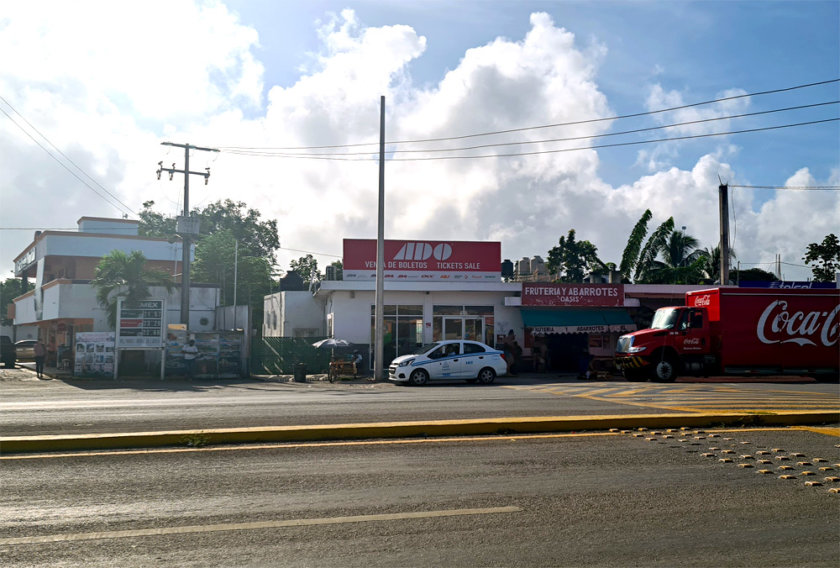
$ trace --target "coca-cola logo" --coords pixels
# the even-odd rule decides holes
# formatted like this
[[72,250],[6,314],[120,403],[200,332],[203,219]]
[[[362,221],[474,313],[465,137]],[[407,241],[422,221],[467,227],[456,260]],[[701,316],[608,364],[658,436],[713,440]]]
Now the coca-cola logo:
[[837,344],[840,333],[840,303],[831,312],[823,312],[818,310],[809,312],[788,310],[788,302],[784,300],[775,300],[767,306],[759,319],[757,326],[757,335],[760,341],[765,344],[794,343],[800,346],[817,346],[816,340],[827,347]]
[[698,307],[707,307],[711,305],[711,296],[707,294],[708,295],[697,296],[695,299],[694,305]]

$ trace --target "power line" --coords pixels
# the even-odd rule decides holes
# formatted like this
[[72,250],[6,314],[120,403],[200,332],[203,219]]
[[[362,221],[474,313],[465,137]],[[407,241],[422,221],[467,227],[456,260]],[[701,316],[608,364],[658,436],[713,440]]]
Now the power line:
[[[409,140],[387,141],[388,145],[459,140],[470,138],[550,128],[564,126],[570,126],[646,116],[663,113],[749,97],[780,93],[817,86],[840,82],[840,78],[833,79],[783,88],[731,96],[662,109],[616,116],[534,126],[449,137]],[[378,145],[379,141],[368,143],[357,143],[341,145],[331,145],[300,147],[278,147],[270,148],[248,147],[219,147],[223,150],[282,150],[286,151],[343,148]]]
[[[137,216],[134,211],[87,173],[64,153],[21,114],[4,97],[0,96],[0,99],[10,108],[33,130],[74,167],[106,193],[108,197],[103,196],[99,191],[78,175],[40,143],[34,136],[25,129],[7,112],[0,107],[0,111],[25,134],[61,166],[83,184],[111,205],[131,214]],[[108,198],[117,202],[119,206],[112,202],[108,202]]]
[[[835,100],[819,103],[748,113],[703,119],[665,125],[616,132],[582,136],[489,144],[452,148],[430,149],[396,150],[394,154],[446,152],[454,152],[508,146],[520,146],[547,143],[585,140],[634,134],[653,131],[725,120],[770,114],[838,104],[840,100]],[[373,152],[324,153],[294,154],[281,153],[277,154],[266,151],[254,151],[253,155],[262,155],[267,156],[278,155],[285,156],[292,155],[325,157],[338,156],[370,156]],[[231,151],[233,153],[244,155],[252,155],[249,152]]]
[[836,191],[840,190],[840,186],[764,186],[742,185],[738,185],[730,184],[729,187],[734,188],[757,189],[784,190],[800,190],[823,191]]
[[[527,152],[518,152],[464,156],[446,156],[415,158],[392,158],[388,161],[425,161],[517,157],[609,148],[623,147],[665,142],[696,139],[768,131],[840,121],[840,117],[820,120],[757,128],[724,132],[682,136],[649,140],[635,141],[570,148]],[[347,158],[297,154],[263,154],[264,157],[337,161],[370,161],[370,158]],[[243,152],[227,151],[234,154],[259,156],[261,154]],[[373,156],[373,153],[364,155]]]

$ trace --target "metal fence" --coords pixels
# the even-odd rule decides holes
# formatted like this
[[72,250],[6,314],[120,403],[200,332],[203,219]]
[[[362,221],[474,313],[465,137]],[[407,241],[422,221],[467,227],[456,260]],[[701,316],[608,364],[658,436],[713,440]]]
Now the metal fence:
[[324,337],[295,338],[281,337],[265,337],[255,340],[252,346],[251,361],[251,373],[259,375],[270,375],[293,374],[296,365],[303,363],[306,367],[306,373],[316,374],[328,372],[331,353],[330,349],[317,349],[311,345]]

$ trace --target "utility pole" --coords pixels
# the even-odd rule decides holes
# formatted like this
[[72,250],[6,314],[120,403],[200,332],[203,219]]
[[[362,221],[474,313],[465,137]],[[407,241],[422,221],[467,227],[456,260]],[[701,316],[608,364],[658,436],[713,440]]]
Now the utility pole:
[[183,216],[178,218],[176,231],[182,238],[182,268],[180,317],[181,323],[189,327],[190,268],[191,239],[199,234],[198,220],[190,218],[189,207],[189,181],[190,175],[199,175],[204,177],[206,186],[209,180],[210,168],[205,168],[206,172],[195,172],[189,170],[189,155],[190,149],[213,152],[219,152],[218,149],[200,147],[187,144],[180,144],[162,141],[162,145],[184,148],[185,152],[184,169],[176,169],[174,162],[171,168],[164,168],[161,160],[157,174],[159,180],[162,172],[168,172],[170,181],[175,173],[180,173],[184,175]]
[[377,244],[375,302],[374,380],[383,380],[384,352],[384,192],[385,152],[384,138],[385,134],[385,97],[381,95],[380,124],[379,182],[378,201],[378,223]]
[[729,279],[729,244],[728,195],[728,184],[721,184],[719,187],[719,206],[720,228],[720,277],[722,286],[728,285]]

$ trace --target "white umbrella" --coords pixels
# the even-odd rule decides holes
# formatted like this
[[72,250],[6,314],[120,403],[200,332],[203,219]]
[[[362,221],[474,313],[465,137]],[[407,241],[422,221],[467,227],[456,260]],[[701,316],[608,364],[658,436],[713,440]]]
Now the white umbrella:
[[328,339],[321,340],[312,344],[315,348],[330,348],[332,349],[351,346],[351,343],[343,339],[327,338]]

